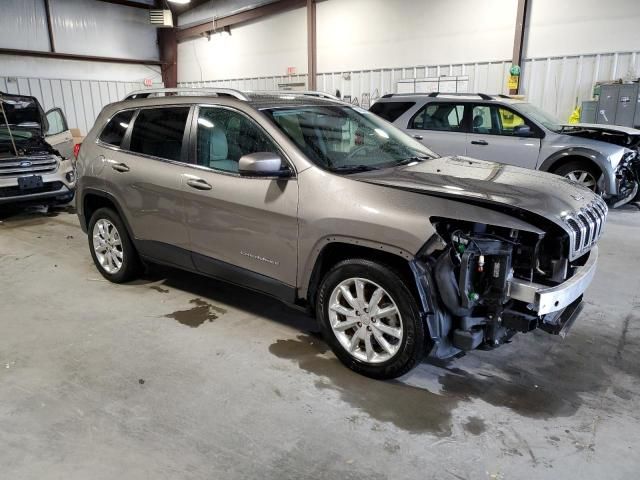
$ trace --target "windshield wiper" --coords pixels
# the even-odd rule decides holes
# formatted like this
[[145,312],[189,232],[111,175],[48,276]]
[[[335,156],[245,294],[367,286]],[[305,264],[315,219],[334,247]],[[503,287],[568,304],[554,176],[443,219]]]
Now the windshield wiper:
[[329,168],[330,171],[339,172],[358,172],[376,170],[377,168],[370,165],[361,164],[357,165],[350,165],[334,166]]
[[413,162],[421,162],[430,159],[430,157],[426,156],[411,156],[413,157],[408,157],[398,161],[395,165],[398,166],[402,165],[406,165]]

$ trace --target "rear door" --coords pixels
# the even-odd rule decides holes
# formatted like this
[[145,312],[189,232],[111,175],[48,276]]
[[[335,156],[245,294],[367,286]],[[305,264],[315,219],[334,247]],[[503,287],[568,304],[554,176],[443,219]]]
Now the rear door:
[[60,108],[54,108],[46,112],[46,116],[48,123],[48,129],[45,136],[47,142],[60,153],[61,156],[68,159],[72,157],[74,144],[72,135],[68,127],[64,114]]
[[120,112],[111,119],[99,137],[99,143],[104,146],[102,160],[106,190],[114,196],[122,210],[136,240],[141,253],[178,266],[191,266],[191,260],[188,251],[188,236],[184,222],[184,203],[181,190],[181,175],[189,169],[185,160],[187,153],[184,141],[191,106],[185,105],[143,108],[136,111]]
[[186,219],[196,268],[204,273],[237,281],[242,284],[280,296],[278,291],[281,286],[295,286],[297,266],[298,204],[298,186],[293,167],[289,164],[292,174],[290,178],[241,176],[238,171],[238,162],[243,155],[260,152],[275,152],[287,163],[282,152],[268,134],[250,117],[235,109],[219,106],[200,106],[192,121],[192,142],[193,168],[181,178],[186,204]]
[[[536,168],[541,142],[542,132],[533,124],[511,109],[501,105],[476,104],[472,106],[471,119],[471,130],[467,136],[467,156],[483,160],[499,162],[532,169]],[[529,126],[529,133],[521,133],[523,126]]]
[[428,103],[415,114],[409,121],[406,131],[432,150],[441,155],[465,155],[467,146],[466,131],[464,124],[465,104],[457,103],[434,102]]

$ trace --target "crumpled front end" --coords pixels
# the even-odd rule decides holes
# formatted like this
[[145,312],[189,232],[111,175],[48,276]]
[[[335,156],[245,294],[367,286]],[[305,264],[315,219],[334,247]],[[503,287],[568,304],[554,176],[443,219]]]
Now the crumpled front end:
[[529,232],[443,218],[431,218],[439,236],[427,243],[412,265],[425,310],[427,322],[435,345],[431,354],[433,358],[448,358],[475,348],[489,349],[507,343],[516,332],[528,332],[539,328],[553,334],[566,335],[580,310],[583,295],[595,275],[598,254],[597,241],[602,233],[607,213],[606,206],[599,198],[594,205],[566,215],[565,227],[546,225],[543,233]]

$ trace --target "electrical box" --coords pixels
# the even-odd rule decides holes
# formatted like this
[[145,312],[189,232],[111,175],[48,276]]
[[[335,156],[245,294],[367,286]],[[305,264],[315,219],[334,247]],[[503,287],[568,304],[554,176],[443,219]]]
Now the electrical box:
[[596,123],[632,127],[636,128],[640,126],[640,92],[638,83],[624,84],[617,83],[613,84],[601,84],[596,115]]

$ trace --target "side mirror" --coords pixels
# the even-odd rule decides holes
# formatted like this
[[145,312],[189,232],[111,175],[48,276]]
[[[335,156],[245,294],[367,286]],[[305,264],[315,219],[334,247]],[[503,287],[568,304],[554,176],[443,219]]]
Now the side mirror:
[[238,167],[240,175],[247,176],[287,177],[292,174],[289,169],[283,169],[282,166],[283,163],[281,158],[278,154],[269,152],[258,152],[245,155],[240,158]]
[[514,128],[513,132],[515,136],[524,137],[528,137],[532,136],[532,131],[529,125],[519,125]]

